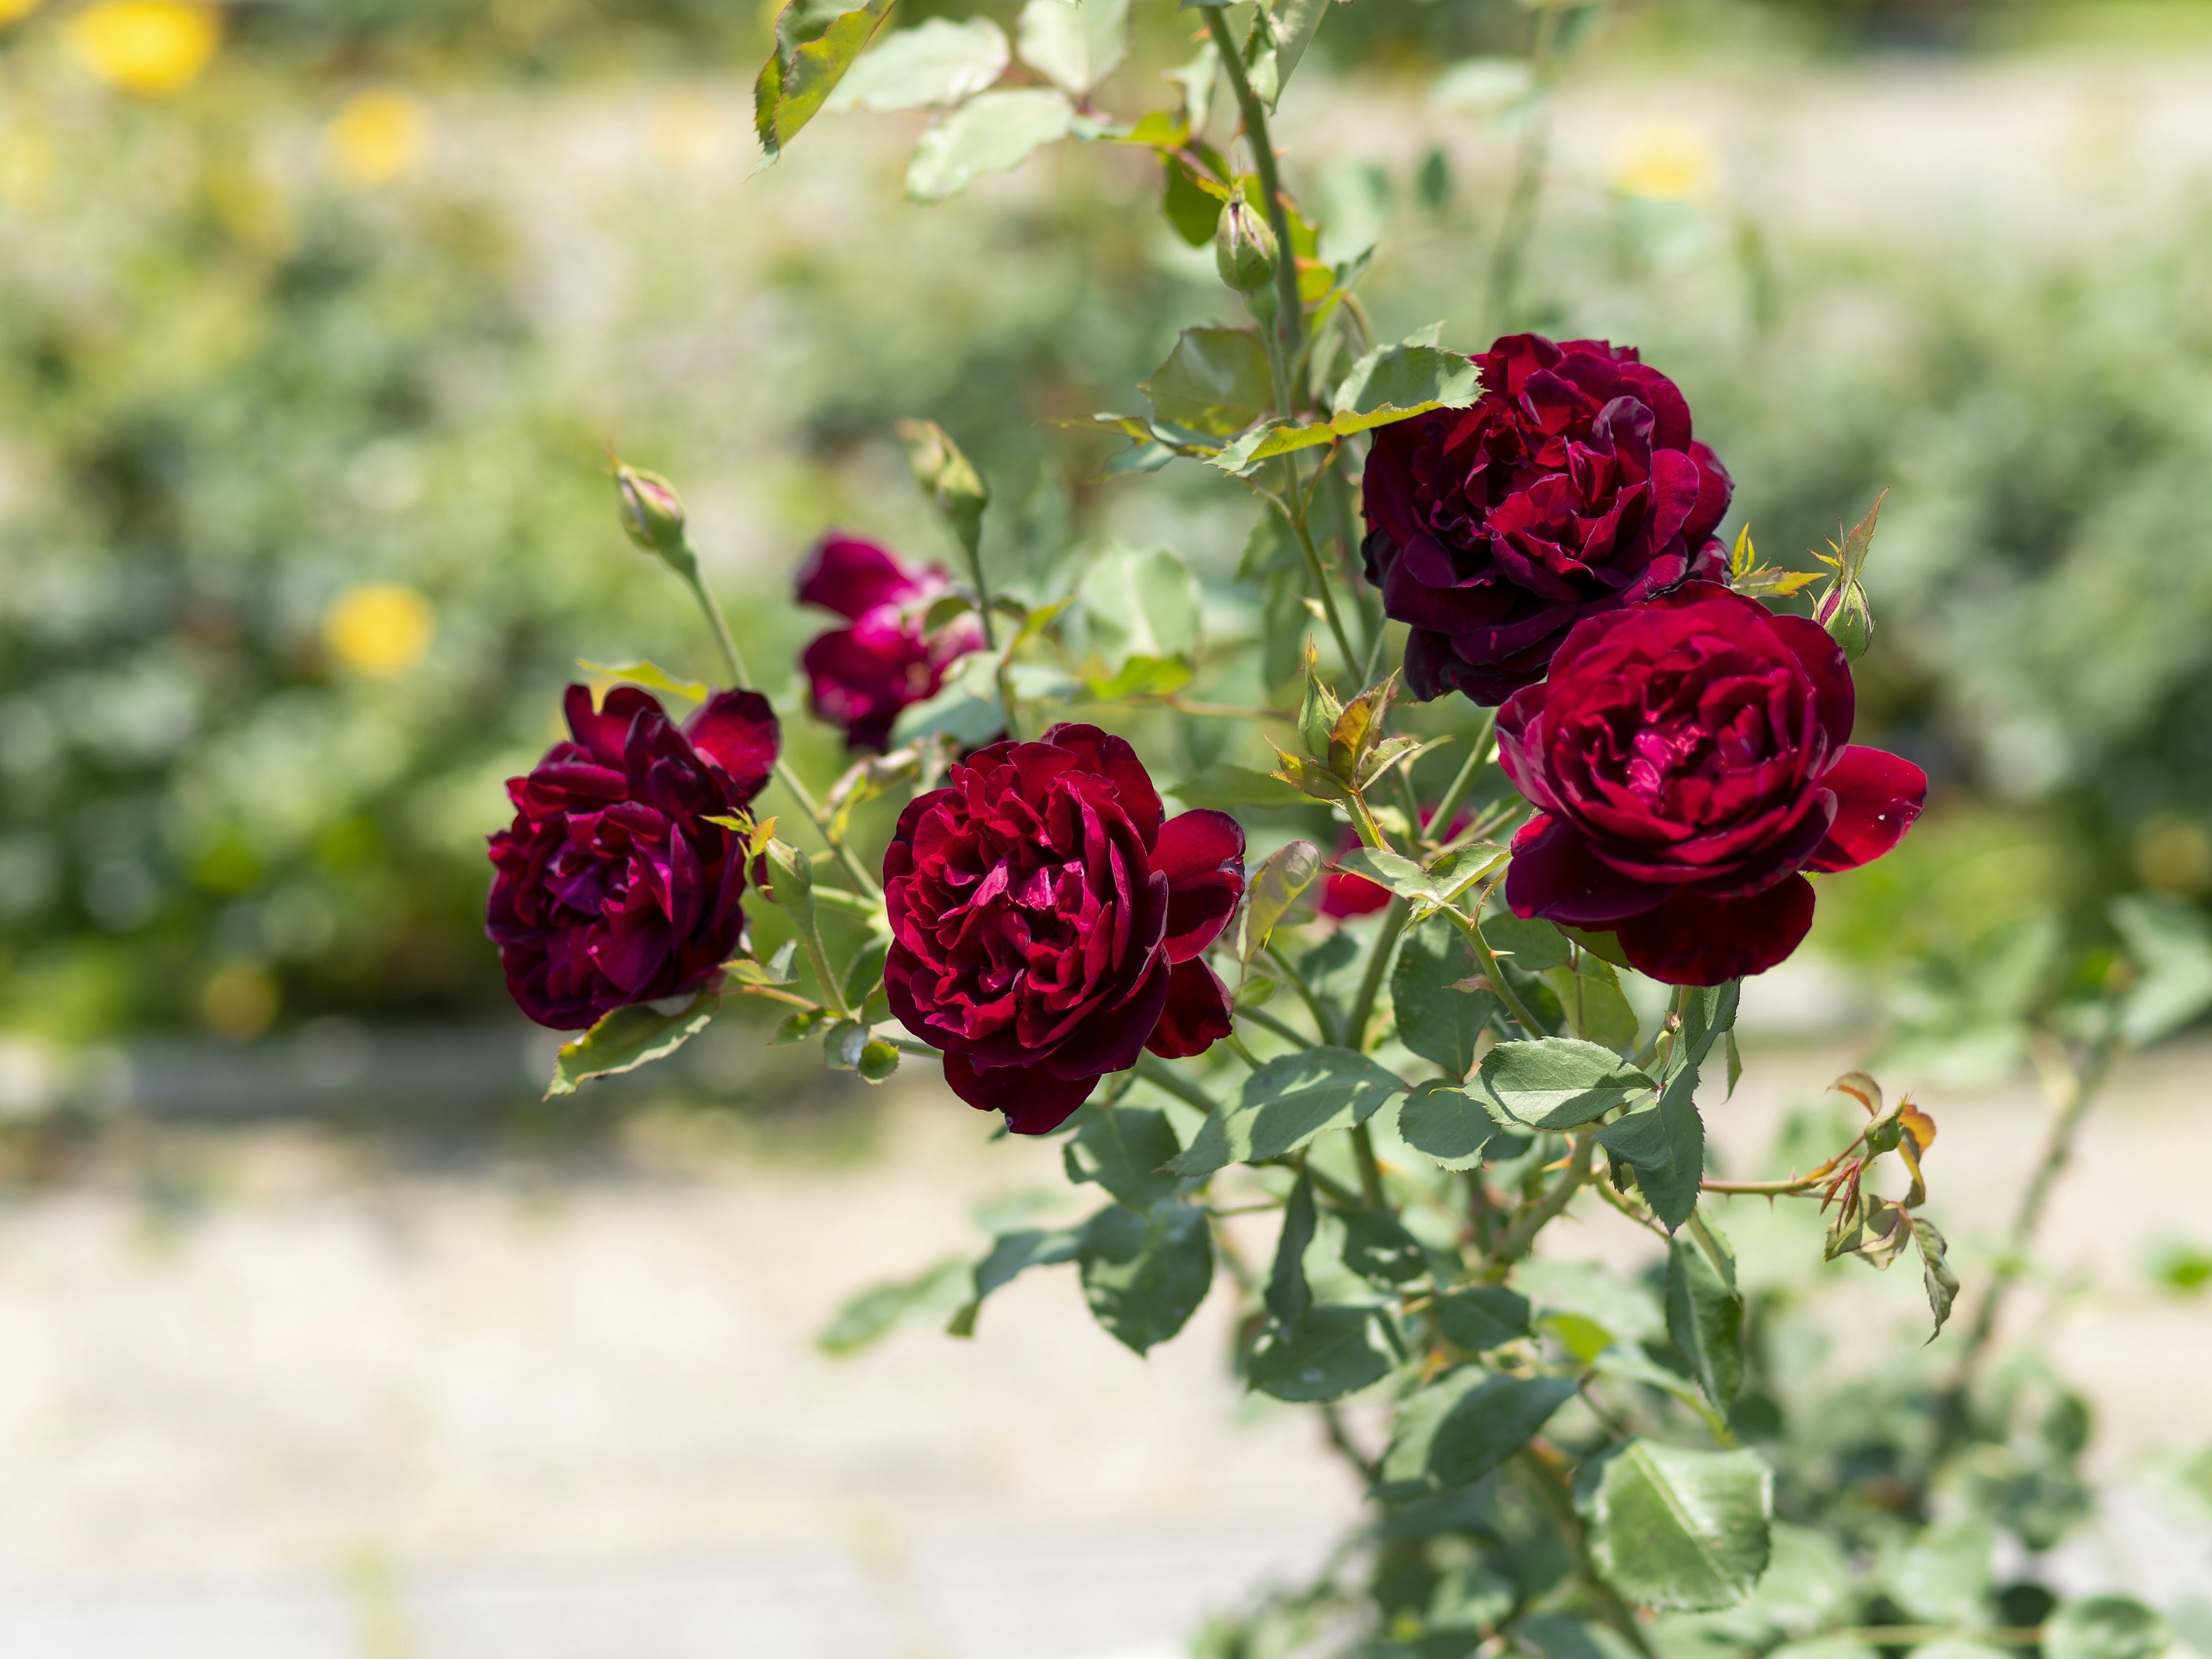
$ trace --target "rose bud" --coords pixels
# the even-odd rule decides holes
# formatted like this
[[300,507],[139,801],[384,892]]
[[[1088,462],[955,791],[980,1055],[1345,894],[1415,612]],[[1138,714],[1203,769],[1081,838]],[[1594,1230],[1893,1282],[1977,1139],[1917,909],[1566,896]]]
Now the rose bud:
[[595,712],[587,689],[572,684],[563,700],[572,740],[556,744],[530,775],[507,781],[516,813],[511,828],[489,837],[495,874],[487,908],[487,934],[500,948],[511,994],[532,1020],[560,1030],[586,1028],[615,1007],[692,993],[714,983],[738,943],[745,879],[742,848],[730,830],[706,820],[744,810],[767,782],[779,750],[779,726],[766,699],[753,691],[718,692],[678,730],[648,692],[618,685]]
[[852,625],[823,633],[806,647],[801,664],[810,680],[811,706],[817,716],[845,730],[848,750],[881,752],[888,746],[891,726],[901,711],[938,693],[949,665],[984,644],[980,623],[972,613],[963,613],[933,633],[925,632],[926,614],[933,601],[951,590],[951,582],[941,566],[915,568],[875,544],[833,533],[817,544],[797,577],[798,599],[844,616]]
[[946,1083],[975,1109],[1003,1111],[1012,1133],[1042,1134],[1060,1125],[1090,1095],[1101,1075],[1130,1067],[1145,1049],[1171,1059],[1200,1054],[1231,1029],[1229,991],[1201,956],[1230,921],[1243,890],[1243,831],[1228,814],[1201,808],[1167,819],[1146,770],[1127,742],[1087,725],[1060,724],[1036,743],[999,742],[952,767],[946,787],[917,797],[904,811],[884,860],[884,878],[892,939],[884,972],[890,1011],[916,1038],[943,1051]]
[[1262,216],[1239,195],[1224,204],[1218,222],[1214,245],[1218,270],[1222,281],[1233,290],[1249,296],[1267,290],[1275,277],[1279,256],[1276,238]]
[[1583,618],[1638,603],[1692,577],[1724,577],[1726,554],[1711,537],[1730,500],[1731,480],[1707,447],[1692,440],[1689,407],[1670,380],[1639,362],[1635,350],[1589,339],[1558,344],[1533,334],[1504,337],[1478,358],[1484,391],[1472,408],[1437,410],[1378,428],[1364,477],[1367,577],[1381,589],[1387,614],[1411,626],[1405,661],[1407,686],[1422,700],[1457,690],[1487,706],[1540,678],[1566,632]]
[[1801,871],[1839,872],[1869,861],[1893,848],[1923,807],[1927,779],[1919,767],[1885,751],[1850,744],[1856,692],[1842,649],[1813,621],[1775,613],[1717,584],[1695,580],[1638,607],[1585,618],[1573,628],[1553,659],[1547,681],[1516,693],[1499,714],[1500,764],[1539,812],[1516,836],[1504,892],[1515,915],[1616,933],[1631,965],[1650,976],[1673,984],[1710,985],[1773,968],[1801,943],[1812,921],[1815,895]]
[[662,477],[617,462],[615,468],[621,522],[631,542],[641,550],[667,558],[680,552],[684,546],[686,519],[684,505],[674,488]]

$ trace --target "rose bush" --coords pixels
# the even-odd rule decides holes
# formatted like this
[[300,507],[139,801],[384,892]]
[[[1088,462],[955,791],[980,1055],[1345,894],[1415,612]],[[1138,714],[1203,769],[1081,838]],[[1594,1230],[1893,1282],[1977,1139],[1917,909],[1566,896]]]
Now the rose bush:
[[1086,725],[1060,724],[1036,742],[994,744],[953,768],[947,787],[920,795],[905,808],[883,861],[891,943],[884,978],[891,1011],[910,1033],[943,1053],[946,1083],[972,1107],[1004,1111],[1013,1132],[1036,1135],[1058,1127],[1086,1099],[1102,1075],[1129,1067],[1145,1049],[1170,1059],[1197,1055],[1231,1030],[1231,997],[1201,954],[1224,929],[1243,891],[1243,830],[1226,812],[1197,809],[1167,820],[1147,771],[1127,741]]
[[1639,362],[1636,349],[1597,340],[1553,341],[1528,334],[1504,337],[1478,357],[1484,392],[1471,408],[1440,410],[1379,429],[1364,472],[1365,565],[1390,617],[1411,625],[1404,664],[1409,688],[1425,700],[1457,690],[1492,705],[1536,679],[1576,622],[1661,593],[1692,575],[1718,576],[1727,568],[1723,550],[1710,539],[1731,500],[1732,482],[1708,447],[1693,440],[1689,407],[1671,380]]
[[1717,584],[1695,580],[1642,605],[1578,622],[1552,660],[1548,680],[1516,693],[1499,714],[1500,763],[1539,811],[1516,836],[1505,894],[1516,915],[1617,933],[1632,966],[1670,984],[1710,985],[1767,969],[1790,954],[1811,925],[1814,893],[1801,872],[1848,870],[1889,851],[1920,812],[1927,788],[1922,769],[1885,751],[1850,744],[1856,696],[1844,653],[1824,629],[1808,619],[1777,614]]
[[678,729],[651,695],[634,686],[617,686],[596,711],[588,689],[571,684],[564,696],[571,740],[555,744],[530,774],[507,782],[515,814],[511,827],[489,837],[495,875],[487,906],[487,933],[500,948],[510,993],[532,1020],[560,1030],[584,1029],[617,1007],[693,992],[716,980],[738,944],[745,878],[742,851],[730,830],[707,819],[744,811],[769,779],[779,749],[780,728],[766,699],[754,691],[720,691]]
[[950,664],[984,644],[980,623],[971,613],[960,615],[933,632],[926,629],[926,612],[933,601],[951,590],[951,580],[940,566],[913,567],[873,543],[832,533],[818,544],[796,578],[799,599],[847,617],[849,626],[821,634],[805,648],[801,665],[810,681],[811,707],[818,717],[845,730],[848,749],[881,752],[888,746],[893,723],[902,710],[937,693]]

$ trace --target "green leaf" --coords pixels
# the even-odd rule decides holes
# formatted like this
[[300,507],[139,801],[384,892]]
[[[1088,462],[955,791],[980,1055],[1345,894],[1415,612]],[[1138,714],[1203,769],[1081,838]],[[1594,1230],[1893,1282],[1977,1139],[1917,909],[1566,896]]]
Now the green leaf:
[[1178,155],[1163,151],[1164,184],[1162,210],[1171,228],[1186,244],[1194,247],[1205,246],[1213,240],[1218,222],[1221,204],[1199,185],[1196,175]]
[[820,109],[843,76],[888,16],[893,0],[868,0],[858,8],[845,10],[832,0],[789,0],[776,18],[775,51],[761,70],[755,85],[755,119],[763,156],[756,169],[774,164],[786,147]]
[[1117,1204],[1098,1212],[1083,1227],[1078,1257],[1085,1299],[1096,1318],[1110,1334],[1139,1356],[1177,1334],[1203,1299],[1212,1280],[1214,1263],[1207,1219],[1203,1209],[1169,1198],[1140,1214]]
[[1388,1211],[1359,1209],[1338,1213],[1346,1232],[1341,1260],[1345,1267],[1356,1275],[1378,1285],[1395,1288],[1427,1278],[1430,1266],[1421,1243]]
[[1255,32],[1264,26],[1272,35],[1273,89],[1264,96],[1272,112],[1312,40],[1331,0],[1275,0],[1272,9],[1255,18]]
[[1530,63],[1523,58],[1493,56],[1464,58],[1447,66],[1429,86],[1428,101],[1436,107],[1482,113],[1492,112],[1528,98],[1535,88]]
[[1716,1410],[1725,1414],[1741,1389],[1743,1379],[1743,1302],[1695,1239],[1680,1232],[1669,1240],[1665,1297],[1668,1332],[1676,1347],[1688,1358],[1701,1389]]
[[1010,51],[1005,33],[988,18],[977,16],[961,22],[932,17],[915,27],[887,33],[854,64],[826,105],[831,110],[861,108],[881,112],[954,105],[994,84],[1010,64]]
[[982,517],[989,501],[989,489],[981,474],[943,428],[933,420],[903,419],[896,428],[905,447],[912,476],[953,531],[972,562],[979,553]]
[[1097,1182],[1125,1207],[1140,1213],[1176,1192],[1179,1181],[1162,1167],[1180,1152],[1180,1146],[1164,1111],[1128,1106],[1103,1107],[1088,1104],[1079,1112],[1079,1129],[1064,1147],[1063,1157],[1068,1180],[1076,1183]]
[[2042,1648],[2046,1659],[2154,1659],[2171,1644],[2172,1634],[2163,1617],[2130,1596],[2106,1595],[2063,1601],[2045,1625]]
[[902,709],[893,725],[891,738],[896,745],[904,746],[926,737],[942,734],[951,738],[963,749],[988,743],[1006,731],[1005,714],[995,701],[976,696],[965,684],[957,682],[945,685],[936,696]]
[[1396,344],[1376,348],[1359,359],[1337,388],[1332,404],[1331,428],[1342,436],[1396,422],[1438,408],[1463,408],[1474,403],[1480,392],[1480,371],[1471,359],[1431,346]]
[[1093,647],[1110,667],[1119,668],[1134,657],[1191,659],[1200,644],[1202,598],[1197,580],[1181,556],[1167,548],[1142,552],[1113,551],[1095,561],[1084,577],[1080,594]]
[[1304,1317],[1312,1306],[1312,1294],[1304,1270],[1304,1254],[1314,1240],[1318,1219],[1311,1176],[1302,1169],[1286,1204],[1270,1279],[1265,1292],[1265,1303],[1270,1313],[1281,1325],[1291,1326]]
[[1188,686],[1194,676],[1191,665],[1182,658],[1133,654],[1111,676],[1090,682],[1085,690],[1094,701],[1111,702],[1164,696]]
[[1664,1317],[1656,1301],[1642,1285],[1591,1263],[1562,1261],[1532,1256],[1515,1268],[1515,1281],[1541,1311],[1563,1313],[1584,1319],[1601,1328],[1607,1340],[1632,1344],[1664,1333]]
[[[1500,1006],[1494,994],[1455,988],[1474,974],[1474,964],[1464,940],[1447,927],[1438,925],[1415,928],[1406,934],[1390,977],[1390,991],[1400,1041],[1412,1052],[1437,1064],[1455,1079],[1463,1079],[1474,1064],[1479,1038]],[[1414,1103],[1410,1101],[1401,1119],[1401,1131],[1417,1149],[1437,1158],[1437,1150],[1413,1138],[1404,1126]],[[1472,1158],[1480,1143],[1446,1157]],[[1431,1111],[1449,1110],[1440,1103]]]
[[853,957],[845,972],[842,987],[848,1007],[862,1010],[872,997],[878,996],[882,988],[884,968],[890,947],[889,939],[877,935],[865,942]]
[[1509,960],[1516,970],[1534,975],[1568,963],[1572,957],[1565,938],[1555,925],[1537,918],[1522,919],[1504,912],[1481,919],[1480,927],[1485,940],[1494,954]]
[[1240,807],[1279,809],[1304,805],[1306,798],[1291,786],[1267,774],[1251,769],[1215,762],[1182,782],[1168,786],[1166,791],[1187,806],[1223,809]]
[[1617,933],[1613,932],[1594,932],[1562,924],[1557,927],[1562,936],[1579,946],[1585,951],[1617,968],[1632,967],[1620,945]]
[[1062,93],[1054,89],[1023,88],[982,93],[927,130],[917,142],[907,170],[906,193],[914,202],[933,203],[959,193],[982,173],[1018,167],[1036,148],[1067,136],[1074,123],[1074,110]]
[[2159,895],[2136,894],[2114,901],[2110,914],[2142,975],[2124,997],[2121,1011],[2121,1032],[2130,1042],[2145,1046],[2183,1029],[2212,1007],[2212,927],[2197,907]]
[[1396,853],[1363,846],[1343,854],[1337,861],[1339,869],[1367,878],[1399,896],[1417,901],[1435,901],[1442,896],[1436,884],[1417,862]]
[[964,1258],[954,1257],[939,1263],[912,1278],[870,1286],[846,1302],[816,1339],[816,1346],[823,1352],[840,1357],[856,1352],[877,1342],[902,1323],[931,1318],[956,1306],[969,1280],[969,1265]]
[[1613,967],[1598,957],[1585,955],[1576,967],[1551,969],[1547,977],[1573,1030],[1579,1036],[1623,1054],[1633,1053],[1638,1045],[1639,1021],[1620,991]]
[[1932,1343],[1948,1319],[1961,1285],[1948,1261],[1946,1240],[1934,1224],[1915,1212],[1906,1216],[1913,1230],[1914,1241],[1923,1257],[1923,1281],[1935,1326],[1929,1340]]
[[1640,1650],[1603,1625],[1563,1614],[1538,1614],[1515,1620],[1510,1632],[1536,1650],[1546,1659],[1640,1659]]
[[1252,1388],[1278,1399],[1299,1404],[1331,1401],[1372,1384],[1388,1375],[1395,1362],[1379,1327],[1382,1316],[1376,1309],[1322,1304],[1310,1308],[1303,1319],[1291,1326],[1269,1328],[1249,1357],[1248,1374]]
[[1578,1480],[1593,1562],[1609,1585],[1632,1602],[1659,1609],[1695,1611],[1735,1606],[1747,1599],[1769,1559],[1773,1474],[1760,1457],[1752,1450],[1692,1451],[1641,1439],[1630,1442]]
[[1433,1079],[1414,1087],[1400,1109],[1398,1133],[1411,1148],[1445,1169],[1462,1171],[1480,1164],[1485,1146],[1500,1130],[1489,1111],[1458,1085]]
[[1340,1047],[1322,1046],[1267,1061],[1246,1079],[1238,1105],[1207,1119],[1191,1146],[1170,1166],[1178,1175],[1201,1176],[1234,1163],[1259,1161],[1285,1156],[1324,1132],[1365,1122],[1387,1100],[1405,1091],[1403,1082],[1365,1056]]
[[900,1052],[890,1042],[872,1036],[862,1048],[854,1068],[865,1082],[873,1085],[887,1081],[896,1071],[900,1063]]
[[1491,1473],[1523,1447],[1577,1389],[1571,1377],[1494,1376],[1476,1366],[1467,1366],[1411,1395],[1401,1405],[1377,1480],[1377,1495],[1400,1496],[1468,1486]]
[[1061,1264],[1077,1258],[1082,1230],[1072,1229],[1024,1229],[998,1236],[988,1253],[973,1267],[969,1297],[953,1315],[945,1329],[951,1336],[971,1338],[982,1301],[1030,1267]]
[[1913,1534],[1893,1539],[1882,1551],[1879,1564],[1881,1583],[1892,1600],[1910,1616],[1927,1622],[1961,1625],[1982,1622],[1993,1581],[1996,1531],[1987,1519],[1971,1517],[1930,1525]]
[[1267,945],[1273,930],[1316,878],[1321,864],[1321,853],[1314,842],[1294,839],[1269,856],[1249,878],[1245,899],[1235,922],[1235,947],[1240,961],[1248,967]]
[[577,666],[592,672],[603,674],[656,690],[671,693],[695,702],[703,702],[712,695],[712,688],[704,683],[678,680],[651,661],[641,661],[626,665],[605,665],[580,659]]
[[1681,1030],[1662,1073],[1662,1080],[1669,1080],[1686,1069],[1693,1073],[1701,1068],[1714,1043],[1734,1025],[1740,1001],[1741,980],[1730,980],[1717,987],[1690,988],[1685,1001]]
[[1195,326],[1183,330],[1170,356],[1142,386],[1159,418],[1200,433],[1225,437],[1243,432],[1271,409],[1273,399],[1272,380],[1265,345],[1256,330]]
[[1480,1085],[1513,1119],[1537,1128],[1561,1129],[1585,1124],[1656,1087],[1650,1076],[1610,1051],[1581,1039],[1549,1037],[1499,1044],[1484,1055],[1479,1073]]
[[1340,435],[1328,424],[1303,424],[1291,421],[1273,421],[1251,429],[1209,458],[1207,463],[1238,477],[1248,477],[1267,460],[1291,452],[1340,441]]
[[1704,1127],[1693,1098],[1698,1073],[1685,1069],[1667,1087],[1656,1105],[1635,1111],[1596,1131],[1596,1139],[1615,1158],[1633,1167],[1640,1189],[1654,1212],[1671,1230],[1680,1226],[1694,1209],[1704,1171]]
[[1073,97],[1083,97],[1101,83],[1127,57],[1130,43],[1129,0],[1028,0],[1019,16],[1018,31],[1021,58]]
[[546,1091],[546,1099],[574,1093],[580,1084],[593,1078],[624,1073],[671,1054],[709,1024],[719,1010],[719,997],[711,990],[682,1001],[667,1012],[653,1004],[633,1004],[615,1009],[598,1021],[583,1036],[560,1046],[556,1072]]
[[1438,1297],[1431,1314],[1445,1340],[1469,1353],[1482,1352],[1529,1334],[1530,1303],[1526,1297],[1500,1285],[1479,1285]]

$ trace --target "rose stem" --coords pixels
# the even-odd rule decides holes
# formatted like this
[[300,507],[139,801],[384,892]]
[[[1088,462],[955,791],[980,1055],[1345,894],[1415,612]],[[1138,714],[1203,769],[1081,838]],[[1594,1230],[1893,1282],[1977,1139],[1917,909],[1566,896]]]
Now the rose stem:
[[1234,1011],[1236,1018],[1249,1020],[1272,1033],[1294,1043],[1301,1049],[1314,1046],[1311,1039],[1296,1030],[1295,1027],[1260,1008],[1248,1007]]
[[1185,1076],[1160,1057],[1147,1052],[1139,1054],[1133,1067],[1140,1078],[1210,1115],[1216,1115],[1219,1109],[1218,1103],[1199,1085]]
[[1632,1643],[1638,1652],[1650,1659],[1653,1650],[1628,1606],[1595,1571],[1571,1491],[1561,1472],[1544,1449],[1532,1443],[1516,1455],[1515,1461],[1533,1495],[1547,1511],[1577,1559],[1579,1574],[1595,1595],[1603,1621]]
[[1394,897],[1386,911],[1344,1027],[1345,1045],[1364,1053],[1367,1030],[1383,975],[1407,920],[1410,907],[1404,898]]
[[1388,1212],[1389,1207],[1370,1131],[1366,1123],[1353,1126],[1351,1137],[1360,1177],[1363,1201],[1369,1209]]
[[1466,799],[1486,759],[1495,736],[1497,712],[1492,708],[1475,734],[1468,755],[1425,823],[1416,827],[1424,839],[1440,840],[1452,821],[1452,816]]
[[1526,1254],[1542,1229],[1564,1211],[1579,1189],[1590,1181],[1596,1142],[1589,1136],[1574,1136],[1568,1166],[1553,1188],[1513,1225],[1499,1241],[1492,1254],[1493,1261],[1506,1265]]
[[1336,1030],[1322,1000],[1301,973],[1271,945],[1264,951],[1269,960],[1283,975],[1298,995],[1316,1024],[1319,1043],[1334,1045],[1337,1041]]
[[[701,577],[698,560],[686,537],[681,545],[682,561],[675,567],[697,602],[708,623],[733,687],[751,690],[753,684],[717,601]],[[882,890],[849,848],[830,832],[828,816],[784,758],[780,748],[773,766],[774,776],[782,783],[820,833],[846,872],[861,892],[880,902]]]
[[1304,316],[1291,228],[1282,199],[1282,188],[1265,112],[1250,86],[1233,33],[1221,8],[1209,8],[1206,13],[1206,26],[1213,40],[1221,65],[1235,93],[1243,131],[1253,150],[1263,199],[1261,208],[1278,245],[1277,283],[1279,299],[1277,325],[1283,362],[1296,362],[1302,344]]
[[[1534,1017],[1506,980],[1495,955],[1482,937],[1479,922],[1449,908],[1441,912],[1462,931],[1493,991],[1527,1036],[1539,1039],[1552,1034]],[[1481,897],[1486,900],[1487,891]]]

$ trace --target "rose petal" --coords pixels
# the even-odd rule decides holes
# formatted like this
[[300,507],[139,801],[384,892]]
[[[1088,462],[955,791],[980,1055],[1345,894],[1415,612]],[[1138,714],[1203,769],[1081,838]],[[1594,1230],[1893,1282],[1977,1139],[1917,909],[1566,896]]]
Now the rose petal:
[[1226,925],[1243,890],[1244,835],[1241,825],[1225,811],[1196,808],[1166,822],[1152,854],[1152,869],[1168,878],[1170,898],[1164,949],[1170,963],[1182,963],[1199,955],[1211,945]]
[[1233,1024],[1231,1000],[1224,983],[1205,960],[1195,958],[1180,963],[1171,969],[1166,1003],[1146,1046],[1153,1054],[1170,1059],[1187,1058],[1202,1053],[1214,1042],[1231,1034]]
[[1046,732],[1042,742],[1071,750],[1087,769],[1106,775],[1120,793],[1120,805],[1149,851],[1158,837],[1164,813],[1160,800],[1146,769],[1127,741],[1088,724],[1062,723]]
[[1820,781],[1837,797],[1837,812],[1826,838],[1809,858],[1808,867],[1826,872],[1851,869],[1881,855],[1894,847],[1925,806],[1927,777],[1923,769],[1893,754],[1865,746],[1847,746]]
[[1801,874],[1748,898],[1715,898],[1692,890],[1680,890],[1663,905],[1621,924],[1616,932],[1632,966],[1649,977],[1674,985],[1711,986],[1765,971],[1785,959],[1805,937],[1815,910],[1812,884]]
[[832,532],[816,546],[797,576],[797,596],[800,602],[823,607],[852,620],[880,605],[902,604],[917,597],[927,585],[942,589],[945,580],[941,571],[914,569],[878,544]]
[[722,690],[716,693],[689,719],[684,732],[695,749],[721,767],[729,776],[739,804],[747,803],[766,786],[780,750],[780,725],[767,698],[756,691]]
[[1047,1134],[1066,1121],[1088,1097],[1099,1080],[1094,1076],[1073,1080],[1046,1077],[1032,1067],[1018,1065],[978,1068],[963,1054],[949,1053],[944,1056],[945,1081],[956,1095],[976,1109],[1004,1112],[1010,1133],[1030,1136]]
[[1566,818],[1539,814],[1516,835],[1505,886],[1507,902],[1516,916],[1539,917],[1577,927],[1605,927],[1639,915],[1667,901],[1668,891],[1624,875],[1593,855],[1585,839]]

